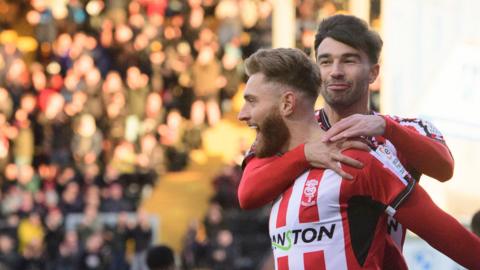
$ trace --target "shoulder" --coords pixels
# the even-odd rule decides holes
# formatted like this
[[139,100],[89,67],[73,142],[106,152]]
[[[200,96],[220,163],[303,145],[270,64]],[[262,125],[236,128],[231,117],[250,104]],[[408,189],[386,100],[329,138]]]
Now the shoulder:
[[242,162],[242,169],[245,169],[246,165],[255,157],[255,149],[253,144],[250,149],[245,153],[244,158]]
[[[369,152],[352,149],[345,150],[343,154],[361,162],[365,165],[361,171],[364,174],[374,176],[388,175],[401,181],[405,186],[413,179],[401,163],[393,151],[384,145],[381,144],[371,148]],[[343,169],[347,169],[349,173],[353,173],[357,176],[359,171],[344,165]]]
[[444,138],[441,132],[430,122],[424,119],[418,118],[405,118],[397,116],[387,115],[384,116],[389,119],[390,119],[404,127],[408,127],[414,130],[422,135],[441,141],[444,141]]
[[348,169],[350,174],[350,172],[358,172],[354,174],[357,174],[361,171],[368,173],[371,169],[373,165],[373,167],[381,166],[381,161],[379,164],[379,158],[378,158],[376,153],[375,152],[378,147],[375,147],[371,146],[371,150],[369,152],[355,149],[347,149],[342,152],[342,154],[349,157],[359,161],[364,165],[362,170],[358,170],[346,165],[342,166],[342,169]]
[[370,168],[374,158],[370,153],[370,152],[363,151],[355,149],[347,149],[342,152],[343,156],[344,155],[359,161],[364,165],[362,169],[357,169],[342,163],[340,163],[341,166],[344,171],[352,175],[356,179],[362,178],[366,175],[369,174]]
[[358,160],[362,162],[370,162],[373,158],[373,157],[370,153],[370,152],[354,149],[347,149],[343,151],[342,154],[352,158]]

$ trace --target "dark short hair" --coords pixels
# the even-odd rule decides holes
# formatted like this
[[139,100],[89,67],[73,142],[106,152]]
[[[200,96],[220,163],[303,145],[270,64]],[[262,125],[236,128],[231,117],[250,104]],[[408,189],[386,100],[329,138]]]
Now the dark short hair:
[[173,266],[174,266],[174,254],[171,248],[167,247],[169,246],[159,245],[161,246],[156,246],[149,249],[148,249],[146,257],[146,263],[149,268],[153,270],[162,269],[168,269]]
[[274,82],[287,85],[294,88],[298,91],[305,93],[309,97],[315,100],[319,93],[319,89],[321,81],[320,72],[317,66],[305,53],[298,49],[288,48],[278,48],[274,49],[263,49],[259,50],[246,59],[245,63],[246,73],[250,76],[256,73],[262,73],[265,77],[267,81]]
[[368,24],[364,21],[354,16],[348,15],[335,15],[323,20],[320,24],[316,34],[314,43],[315,53],[316,54],[320,44],[325,38],[329,37],[337,41],[341,42],[366,53],[371,63],[374,64],[378,63],[379,56],[382,48],[383,42],[378,33],[372,30],[370,30]]

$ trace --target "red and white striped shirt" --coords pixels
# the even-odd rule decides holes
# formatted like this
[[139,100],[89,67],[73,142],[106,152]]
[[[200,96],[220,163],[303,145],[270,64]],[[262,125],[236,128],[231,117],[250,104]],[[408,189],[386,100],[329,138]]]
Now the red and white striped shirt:
[[362,170],[352,170],[348,172],[354,175],[354,180],[342,180],[341,176],[330,170],[316,169],[308,170],[296,179],[293,185],[288,188],[274,203],[270,214],[269,231],[275,259],[275,270],[318,270],[365,269],[382,269],[384,249],[387,235],[387,216],[383,211],[391,205],[397,206],[406,196],[414,182],[400,164],[396,165],[393,158],[381,146],[369,153],[350,150],[344,153],[354,158],[361,160],[365,165]]

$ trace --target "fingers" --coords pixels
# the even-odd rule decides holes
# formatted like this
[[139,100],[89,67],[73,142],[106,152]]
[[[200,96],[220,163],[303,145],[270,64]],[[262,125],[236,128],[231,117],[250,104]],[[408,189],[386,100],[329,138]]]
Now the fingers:
[[350,130],[346,130],[328,139],[332,142],[333,142],[347,138],[355,137],[359,135],[358,134],[353,132],[348,131]]
[[325,142],[332,141],[332,138],[338,138],[341,133],[346,129],[350,127],[347,122],[347,124],[343,124],[345,123],[341,121],[331,127],[324,135],[322,139],[322,142]]
[[343,178],[345,179],[352,180],[353,178],[353,176],[349,174],[342,170],[340,165],[337,165],[339,164],[335,162],[335,164],[332,169],[334,171]]
[[319,163],[313,162],[310,164],[314,167],[319,168],[323,168],[332,170],[338,174],[343,178],[351,180],[353,179],[353,176],[342,169],[339,163],[340,162],[351,167],[360,169],[363,168],[363,164],[359,161],[340,154],[333,156],[333,159],[326,163]]
[[346,165],[356,168],[360,169],[363,168],[363,163],[359,161],[344,155],[340,154],[336,155],[335,159],[340,162]]
[[385,119],[383,117],[376,115],[362,115],[356,114],[341,120],[332,126],[330,130],[325,134],[324,141],[328,141],[332,142],[347,138],[351,138],[361,136],[372,136],[383,135],[385,131],[386,125]]
[[[329,161],[325,162],[314,162],[316,161],[310,162],[311,167],[328,169],[332,170],[338,174],[343,178],[351,180],[352,178],[353,180],[353,176],[347,173],[343,170],[342,169],[339,163],[335,159],[331,158]],[[354,167],[357,167],[359,164],[359,162],[355,160],[346,160],[347,164],[354,164],[353,168]],[[342,159],[341,155],[339,153],[339,158]]]
[[352,116],[351,116],[341,120],[332,126],[325,134],[323,138],[323,142],[331,141],[331,142],[340,140],[344,138],[352,137],[353,136],[358,136],[353,132],[355,132],[354,128],[358,123],[357,117],[354,115]]

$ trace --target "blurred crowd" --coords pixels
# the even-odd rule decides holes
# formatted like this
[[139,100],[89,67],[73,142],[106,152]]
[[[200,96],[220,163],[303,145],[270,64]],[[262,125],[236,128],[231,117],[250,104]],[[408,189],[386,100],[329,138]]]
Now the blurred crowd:
[[[0,172],[0,269],[145,269],[145,251],[153,242],[151,221],[139,204],[165,172],[182,170],[188,163],[189,151],[202,147],[202,130],[218,123],[222,116],[231,111],[231,100],[244,81],[243,59],[261,47],[271,47],[271,28],[272,2],[268,0],[42,0],[20,1],[0,0]],[[227,168],[215,182],[217,191],[203,224],[192,224],[182,259],[186,268],[205,267],[226,270],[230,264],[250,269],[264,256],[258,249],[269,248],[268,240],[257,235],[260,230],[264,236],[266,216],[264,209],[241,215],[235,198],[241,169],[235,166]],[[345,1],[307,0],[297,2],[297,45],[309,52],[318,18],[335,12]],[[71,214],[82,214],[81,222],[74,229],[66,229],[65,222]],[[105,224],[101,213],[117,214],[115,224]],[[205,227],[203,235],[198,230]],[[132,219],[127,213],[135,213]]]
[[271,245],[268,233],[269,206],[256,210],[244,211],[239,208],[237,197],[237,190],[241,177],[241,166],[233,165],[225,168],[213,181],[215,191],[206,214],[202,222],[195,221],[190,224],[189,229],[185,238],[181,258],[183,269],[212,269],[216,270],[233,269],[241,270],[258,269],[267,261],[271,253]]

